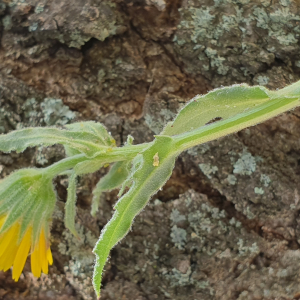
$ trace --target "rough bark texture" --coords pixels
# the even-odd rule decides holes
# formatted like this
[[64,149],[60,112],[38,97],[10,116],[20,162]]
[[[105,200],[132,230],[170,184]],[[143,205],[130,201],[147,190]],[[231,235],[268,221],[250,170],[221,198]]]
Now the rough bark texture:
[[[137,144],[151,139],[186,101],[213,88],[242,82],[264,85],[272,89],[279,88],[300,79],[300,2],[296,0],[251,1],[247,0],[114,0],[75,0],[71,1],[45,0],[2,0],[0,4],[0,132],[5,133],[20,127],[64,124],[78,120],[96,120],[104,123],[120,145],[125,141],[128,134],[133,135]],[[192,149],[179,157],[171,179],[136,220],[130,233],[113,251],[105,272],[101,300],[205,299],[300,299],[300,293],[300,200],[299,192],[300,169],[300,110],[297,109],[252,128]],[[81,236],[80,242],[63,227],[63,203],[66,198],[66,180],[58,177],[56,185],[60,199],[54,217],[51,242],[54,255],[54,264],[49,275],[37,280],[31,275],[28,261],[18,284],[13,282],[10,271],[0,274],[0,299],[95,299],[91,284],[94,257],[91,251],[101,229],[110,217],[117,193],[107,193],[95,220],[89,215],[91,191],[105,170],[101,170],[94,174],[81,178],[78,190],[78,208],[77,227]],[[45,166],[63,157],[63,150],[59,147],[28,149],[22,154],[0,154],[0,168],[2,178],[14,170],[31,165]]]

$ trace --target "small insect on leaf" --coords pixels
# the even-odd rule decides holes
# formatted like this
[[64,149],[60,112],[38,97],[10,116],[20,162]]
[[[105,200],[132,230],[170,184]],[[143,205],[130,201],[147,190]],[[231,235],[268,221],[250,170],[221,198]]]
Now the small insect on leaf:
[[159,159],[158,152],[154,154],[156,155],[153,156],[153,166],[155,167],[159,166]]

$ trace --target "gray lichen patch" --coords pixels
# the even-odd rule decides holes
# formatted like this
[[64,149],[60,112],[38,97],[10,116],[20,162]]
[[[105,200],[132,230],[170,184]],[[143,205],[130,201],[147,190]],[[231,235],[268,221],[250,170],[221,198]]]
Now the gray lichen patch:
[[186,273],[182,273],[175,268],[173,268],[171,274],[166,274],[166,278],[170,280],[171,284],[171,286],[184,286],[194,284],[193,280],[191,280],[191,276],[190,276],[192,272],[190,268],[189,269]]
[[199,167],[204,174],[209,178],[212,178],[212,175],[216,173],[218,171],[218,167],[216,166],[210,166],[212,165],[201,163],[203,164],[199,164]]
[[[34,126],[43,124],[44,115],[43,114],[41,111],[41,109],[39,101],[38,102],[36,98],[28,98],[24,103],[21,108],[22,108],[24,115],[26,121],[26,118],[31,125],[32,126]],[[21,121],[18,125],[18,128],[26,127],[26,124],[22,124]]]
[[145,122],[148,126],[155,134],[159,134],[163,129],[164,127],[168,122],[173,120],[176,115],[175,113],[167,109],[163,108],[164,109],[161,109],[159,113],[159,117],[157,119],[157,115],[155,116],[150,115],[152,114],[146,114],[145,117]]
[[73,261],[72,259],[69,263],[69,265],[64,267],[65,275],[66,273],[66,278],[68,281],[80,296],[85,300],[92,300],[96,299],[94,292],[95,294],[95,292],[93,288],[91,277],[92,276],[92,272],[87,272],[86,267],[86,265],[78,261]]
[[233,167],[234,167],[233,173],[243,175],[251,175],[256,169],[256,161],[255,157],[245,149],[244,149],[242,153],[241,152],[240,157],[236,162]]
[[[300,32],[299,21],[299,7],[295,2],[283,1],[274,1],[271,6],[269,1],[254,2],[250,1],[225,1],[219,0],[204,3],[199,0],[188,4],[184,3],[180,10],[180,21],[174,39],[176,52],[183,58],[187,71],[193,74],[198,74],[200,72],[213,81],[214,86],[225,85],[228,79],[252,82],[251,74],[255,75],[268,66],[274,63],[275,57],[279,55],[287,61],[293,62],[289,54],[291,49],[295,50],[294,57],[298,59],[299,46],[297,44]],[[267,85],[270,80],[261,75],[253,83]]]
[[77,224],[76,223],[75,227],[78,233],[79,237],[78,239],[67,229],[63,231],[63,235],[64,239],[58,246],[59,251],[61,254],[70,256],[70,260],[68,264],[64,268],[67,280],[84,300],[91,300],[95,299],[94,291],[92,285],[91,279],[93,270],[93,266],[95,257],[92,251],[97,239],[88,229],[81,225]]
[[260,181],[265,187],[268,187],[270,185],[271,181],[271,180],[269,176],[265,174],[261,174]]
[[171,220],[173,224],[179,223],[180,222],[186,220],[186,217],[180,214],[178,210],[177,209],[173,209],[171,214],[170,216],[170,220]]
[[195,156],[193,157],[200,155],[198,154],[203,154],[207,152],[210,148],[208,143],[200,145],[199,145],[191,148],[187,150],[187,153],[190,155]]
[[227,178],[228,183],[232,185],[235,185],[237,181],[237,179],[234,175],[230,174],[229,174]]
[[0,73],[0,133],[5,133],[11,130],[26,127],[44,125],[43,119],[43,115],[41,111],[39,103],[41,102],[43,98],[42,95],[22,82],[13,77]]
[[43,102],[41,104],[41,108],[44,115],[44,120],[46,124],[46,125],[50,126],[57,125],[64,125],[68,123],[75,118],[76,114],[69,109],[69,107],[65,106],[62,101],[61,99],[47,98],[45,98]]
[[61,254],[68,255],[73,259],[80,262],[88,268],[90,268],[94,261],[94,256],[91,251],[95,244],[97,239],[92,233],[81,225],[76,223],[75,227],[78,233],[79,237],[78,239],[67,229],[63,231],[64,241],[63,243],[60,243],[58,247]]
[[257,82],[258,85],[265,86],[269,83],[270,80],[269,77],[262,75],[260,75],[255,78],[257,79],[253,79]]
[[178,228],[177,225],[174,225],[171,230],[171,234],[170,234],[172,241],[177,248],[179,249],[183,249],[186,241],[186,238],[187,234],[185,230],[181,228]]
[[293,32],[286,33],[286,30],[293,27],[294,22],[299,21],[300,17],[292,12],[290,7],[286,7],[286,5],[282,5],[285,7],[281,7],[275,6],[269,13],[263,8],[258,7],[254,9],[253,13],[256,18],[257,23],[257,27],[259,27],[268,30],[268,35],[277,39],[280,44],[287,46],[297,42],[296,36],[297,38],[299,31],[296,26]]
[[254,243],[250,246],[244,246],[244,241],[241,239],[239,239],[238,243],[237,243],[239,247],[239,255],[242,256],[248,255],[251,254],[259,254],[260,251],[257,245],[257,243]]
[[263,188],[257,187],[255,187],[254,190],[255,193],[261,195],[265,194],[264,193],[264,192]]
[[[46,125],[50,126],[57,125],[64,125],[68,123],[75,118],[76,114],[69,109],[69,107],[64,105],[61,99],[49,98],[44,98],[42,102],[40,96],[36,98],[28,98],[20,104],[17,110],[19,112],[19,116],[17,119],[14,111],[8,107],[7,102],[0,109],[2,112],[0,115],[0,132],[5,132],[7,127],[6,123],[9,121],[9,125],[16,129],[20,129],[25,127]],[[1,86],[0,89],[1,92]]]

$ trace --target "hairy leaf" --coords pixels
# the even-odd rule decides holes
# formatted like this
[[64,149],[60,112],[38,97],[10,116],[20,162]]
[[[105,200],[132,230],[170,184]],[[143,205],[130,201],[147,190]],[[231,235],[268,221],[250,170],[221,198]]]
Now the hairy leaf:
[[199,128],[184,134],[179,135],[174,138],[176,142],[176,147],[179,147],[183,151],[193,146],[205,143],[212,140],[219,138],[257,124],[278,115],[283,112],[300,105],[299,97],[285,97],[284,96],[272,98],[266,102],[261,104],[256,107],[234,116],[226,120],[224,120],[205,126]]
[[121,162],[116,162],[105,176],[100,179],[95,188],[93,191],[92,208],[91,213],[94,217],[98,209],[101,193],[103,192],[112,190],[117,188],[122,185],[122,184],[126,179],[129,173],[129,162],[127,161],[119,161]]
[[28,128],[14,131],[4,135],[0,135],[0,150],[4,152],[9,152],[14,150],[18,152],[24,151],[27,147],[31,147],[41,145],[47,146],[55,144],[63,144],[69,149],[71,148],[76,155],[79,152],[85,154],[90,157],[94,156],[97,153],[115,145],[115,143],[102,124],[93,122],[84,122],[80,123],[76,123],[69,125],[65,125],[66,129],[50,128]]
[[112,137],[107,131],[103,124],[94,122],[92,121],[87,121],[85,122],[80,122],[67,125],[65,125],[66,128],[73,131],[78,132],[85,133],[89,133],[95,137],[95,141],[97,144],[114,147],[116,146],[116,142],[115,141]]
[[[133,175],[133,183],[129,191],[119,200],[115,206],[115,212],[112,218],[102,231],[100,238],[93,251],[96,255],[96,262],[94,270],[93,282],[95,290],[99,298],[103,268],[107,260],[110,251],[127,233],[130,229],[135,216],[140,212],[154,193],[163,186],[166,181],[170,176],[174,167],[175,159],[178,154],[174,149],[173,144],[173,139],[169,137],[159,136],[150,147],[138,155],[142,158],[138,160],[139,166],[135,168],[137,170]],[[159,162],[158,166],[153,166],[153,157],[157,154],[159,158]]]
[[263,87],[258,86],[250,87],[246,84],[241,84],[214,90],[203,96],[197,96],[190,101],[179,113],[173,122],[168,123],[162,134],[171,136],[176,135],[194,130],[207,124],[210,122],[229,119],[229,118],[253,108],[260,104],[264,103],[270,99],[269,95],[270,91]]

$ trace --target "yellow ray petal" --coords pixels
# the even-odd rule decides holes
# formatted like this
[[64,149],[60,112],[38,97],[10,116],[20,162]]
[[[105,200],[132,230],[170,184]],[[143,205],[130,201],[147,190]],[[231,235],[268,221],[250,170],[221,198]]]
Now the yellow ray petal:
[[47,249],[47,258],[49,265],[52,265],[53,264],[53,260],[52,253],[50,247]]
[[12,278],[16,281],[18,281],[24,267],[30,248],[31,244],[31,240],[32,228],[30,227],[26,232],[20,244],[15,258],[13,263],[13,267]]
[[13,240],[15,240],[15,244],[17,242],[19,227],[20,227],[19,224],[16,223],[6,232],[1,235],[0,238],[0,257],[8,250],[6,250]]
[[1,266],[2,264],[3,271],[6,271],[12,267],[16,254],[18,250],[18,246],[16,242],[16,240],[13,240],[6,250],[6,252],[1,256],[0,260]]
[[5,232],[0,241],[0,254],[1,252],[0,259],[0,270],[6,271],[7,270],[12,266],[15,256],[17,252],[18,248],[17,242],[19,233],[20,225],[17,223],[12,226],[12,227],[9,231]]
[[40,253],[40,258],[41,266],[43,273],[48,274],[48,264],[46,252],[46,242],[43,228],[41,231],[39,243]]
[[31,255],[31,270],[34,276],[36,277],[40,277],[41,273],[41,269],[40,254],[40,249],[39,244],[38,242],[35,246],[33,251]]

